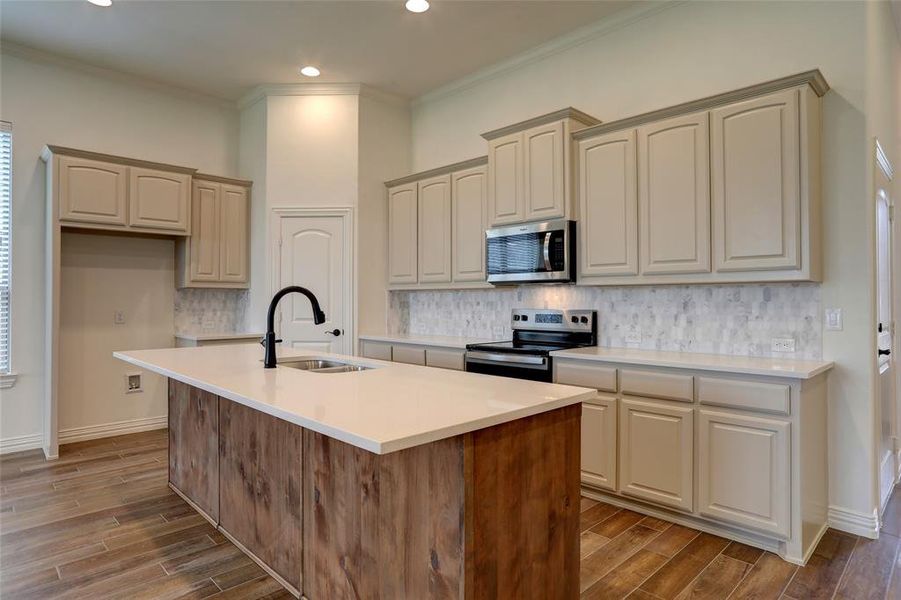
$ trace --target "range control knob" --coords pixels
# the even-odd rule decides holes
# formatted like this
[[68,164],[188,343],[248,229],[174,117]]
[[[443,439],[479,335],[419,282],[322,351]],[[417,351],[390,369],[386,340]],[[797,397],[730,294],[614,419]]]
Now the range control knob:
[[586,316],[582,316],[580,319],[580,321],[581,323],[586,324],[588,323],[588,319]]
[[520,315],[514,315],[513,318],[514,321],[519,321],[520,319]]
[[571,319],[572,323],[577,323],[579,322],[579,318],[576,316],[572,316]]

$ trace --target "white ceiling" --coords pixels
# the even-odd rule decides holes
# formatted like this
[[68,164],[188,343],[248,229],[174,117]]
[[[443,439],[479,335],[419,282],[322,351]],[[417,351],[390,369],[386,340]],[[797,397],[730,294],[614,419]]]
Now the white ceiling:
[[[553,0],[454,1],[433,0],[430,11],[416,15],[405,10],[403,0],[273,2],[268,0],[215,1],[205,0],[154,1],[116,0],[111,8],[98,8],[83,0],[1,0],[0,5],[0,37],[6,41],[162,83],[235,101],[258,83],[324,82],[358,82],[411,98],[625,8],[629,1]],[[323,76],[313,79],[300,77],[296,70],[305,63],[320,66]]]

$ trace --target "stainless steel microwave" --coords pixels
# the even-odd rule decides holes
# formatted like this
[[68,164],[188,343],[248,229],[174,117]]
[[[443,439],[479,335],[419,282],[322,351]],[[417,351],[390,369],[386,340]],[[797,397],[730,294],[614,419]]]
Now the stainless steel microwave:
[[495,284],[538,283],[566,283],[575,281],[575,221],[559,219],[545,222],[528,223],[486,230],[486,262],[487,282]]

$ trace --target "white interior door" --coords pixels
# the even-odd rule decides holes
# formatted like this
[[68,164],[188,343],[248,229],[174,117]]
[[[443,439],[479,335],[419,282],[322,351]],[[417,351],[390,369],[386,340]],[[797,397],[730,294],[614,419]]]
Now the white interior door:
[[327,320],[321,325],[314,324],[310,302],[302,294],[289,294],[280,302],[277,329],[284,346],[320,352],[351,354],[351,289],[352,281],[351,252],[349,248],[352,233],[347,215],[324,214],[282,215],[278,218],[277,276],[273,292],[288,285],[298,285],[309,289],[317,298]]
[[874,184],[876,207],[876,227],[877,309],[877,346],[879,417],[878,456],[881,506],[884,507],[894,487],[897,470],[897,403],[894,376],[893,346],[894,328],[893,316],[892,247],[892,203],[890,194],[891,178],[891,168],[877,143],[877,155]]

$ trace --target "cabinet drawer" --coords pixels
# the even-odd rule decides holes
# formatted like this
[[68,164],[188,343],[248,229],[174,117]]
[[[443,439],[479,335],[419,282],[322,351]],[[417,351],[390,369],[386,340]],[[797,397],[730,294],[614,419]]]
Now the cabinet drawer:
[[460,350],[440,349],[428,348],[425,352],[427,366],[441,368],[457,370],[464,370],[464,351]]
[[363,357],[381,360],[390,361],[392,360],[392,346],[387,343],[372,341],[360,341],[360,353]]
[[757,411],[761,411],[787,415],[790,410],[790,389],[789,385],[762,382],[744,381],[704,377],[698,377],[698,399],[701,404],[715,405]]
[[402,363],[418,365],[425,365],[425,349],[421,347],[396,345],[392,349],[392,353],[393,361]]
[[617,388],[617,376],[616,369],[611,367],[595,365],[590,363],[569,361],[561,361],[556,358],[554,363],[555,375],[555,382],[562,384],[594,388],[602,391],[615,392]]
[[622,394],[626,394],[659,398],[689,402],[693,401],[693,376],[687,375],[637,370],[625,370],[620,371],[620,382]]

